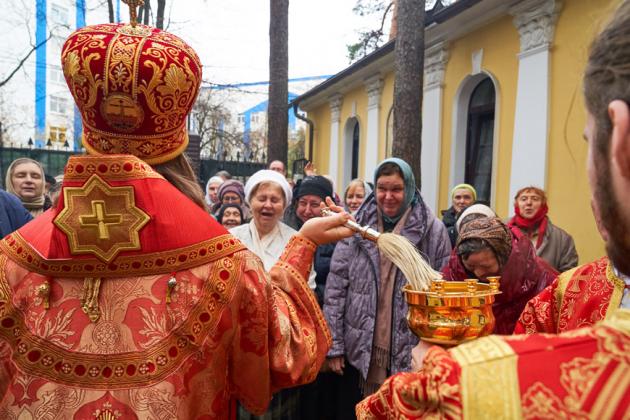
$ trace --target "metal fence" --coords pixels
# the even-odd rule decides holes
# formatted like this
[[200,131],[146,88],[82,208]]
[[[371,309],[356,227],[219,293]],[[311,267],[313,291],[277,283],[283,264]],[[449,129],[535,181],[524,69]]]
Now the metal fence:
[[250,176],[259,170],[266,168],[266,163],[254,162],[250,162],[239,160],[225,160],[203,159],[203,157],[200,161],[199,173],[198,174],[200,182],[205,184],[205,182],[219,171],[224,170],[230,173],[232,177],[243,181]]
[[63,149],[59,149],[48,147],[44,148],[24,147],[5,147],[0,144],[0,167],[1,181],[3,186],[8,168],[13,161],[19,158],[26,157],[40,162],[44,168],[46,174],[55,176],[63,173],[67,161],[70,156],[79,154],[82,152]]
[[[3,187],[7,169],[16,158],[28,157],[41,163],[46,173],[55,176],[63,173],[67,161],[70,156],[81,154],[83,152],[60,149],[49,147],[40,148],[30,147],[5,147],[0,144],[0,167],[1,183]],[[241,160],[218,160],[205,158],[201,158],[199,162],[199,166],[197,175],[200,183],[204,184],[212,176],[221,170],[225,170],[231,174],[234,178],[244,180],[257,171],[266,167],[266,163],[256,162],[248,162]]]

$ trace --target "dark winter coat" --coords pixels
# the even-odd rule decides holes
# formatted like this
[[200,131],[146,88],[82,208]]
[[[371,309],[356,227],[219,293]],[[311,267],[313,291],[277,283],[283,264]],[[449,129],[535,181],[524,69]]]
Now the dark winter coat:
[[456,227],[457,217],[458,215],[453,206],[448,209],[442,211],[442,221],[447,229],[447,232],[451,243],[451,247],[455,246],[458,236],[458,232]]
[[0,238],[2,238],[18,229],[28,222],[32,220],[32,216],[24,207],[17,197],[0,189]]
[[[327,281],[324,303],[324,313],[332,333],[333,343],[328,355],[330,357],[344,356],[366,379],[371,356],[380,278],[380,260],[378,248],[374,242],[362,239],[358,234],[338,242],[334,252]],[[451,248],[446,230],[443,224],[424,203],[419,192],[415,192],[417,201],[413,206],[401,234],[411,241],[428,259],[433,268],[440,269],[448,260]],[[406,321],[407,307],[401,289],[407,282],[400,271],[397,271],[394,289],[390,362],[392,374],[410,369],[411,349],[418,343],[418,339],[409,329]],[[377,229],[377,208],[374,195],[370,194],[356,216],[358,223]]]

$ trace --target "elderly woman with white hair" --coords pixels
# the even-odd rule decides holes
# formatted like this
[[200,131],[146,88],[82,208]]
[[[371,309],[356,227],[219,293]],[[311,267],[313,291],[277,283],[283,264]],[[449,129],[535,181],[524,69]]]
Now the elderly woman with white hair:
[[[285,209],[292,201],[292,190],[285,177],[277,172],[270,170],[260,170],[250,177],[245,186],[245,200],[250,207],[252,219],[249,223],[230,229],[230,233],[236,237],[262,260],[265,270],[269,271],[281,255],[290,239],[297,231],[281,222]],[[315,274],[312,269],[309,279],[309,286],[315,290]]]
[[[280,257],[290,239],[297,231],[281,222],[285,210],[292,200],[292,190],[285,177],[281,174],[272,170],[260,170],[250,177],[245,186],[245,199],[251,210],[252,218],[249,223],[228,230],[262,260],[265,270],[269,271]],[[294,389],[287,389],[275,394],[266,414],[262,416],[254,416],[239,406],[238,420],[256,419],[297,418],[299,413],[299,392]],[[310,288],[314,290],[316,286],[315,279],[316,275],[315,270],[311,270],[308,282]]]

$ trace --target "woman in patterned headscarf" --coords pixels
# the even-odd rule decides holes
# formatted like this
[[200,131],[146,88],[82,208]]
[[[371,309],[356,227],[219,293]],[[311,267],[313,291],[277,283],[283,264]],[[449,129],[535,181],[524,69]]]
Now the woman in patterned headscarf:
[[500,285],[501,294],[497,296],[493,307],[496,323],[494,333],[503,334],[512,334],[518,318],[528,301],[550,284],[557,275],[556,271],[543,260],[537,257],[533,246],[530,240],[512,230],[495,217],[484,217],[462,224],[456,248],[447,265],[442,269],[445,279],[462,281],[468,278],[477,278],[483,282],[490,276],[501,276]]

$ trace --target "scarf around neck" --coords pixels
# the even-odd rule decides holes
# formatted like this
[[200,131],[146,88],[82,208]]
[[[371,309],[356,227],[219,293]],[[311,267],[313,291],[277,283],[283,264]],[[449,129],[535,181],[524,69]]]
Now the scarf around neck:
[[548,219],[547,215],[548,211],[548,207],[546,203],[541,205],[541,206],[534,216],[530,219],[524,218],[521,214],[518,204],[515,204],[515,216],[508,222],[508,226],[513,227],[513,226],[517,227],[531,239],[533,238],[535,233],[537,233],[536,248],[537,250],[542,244],[548,223]]
[[[394,293],[398,293],[395,289],[396,277],[399,268],[381,254],[379,254],[380,270],[379,283],[379,287],[373,344],[367,378],[363,384],[362,389],[364,396],[374,393],[383,383],[387,377],[391,368],[390,364],[391,356],[391,344],[393,309]],[[398,234],[402,231],[411,212],[411,206],[403,214],[393,229],[393,233]],[[379,221],[379,231],[383,233],[383,227]]]

